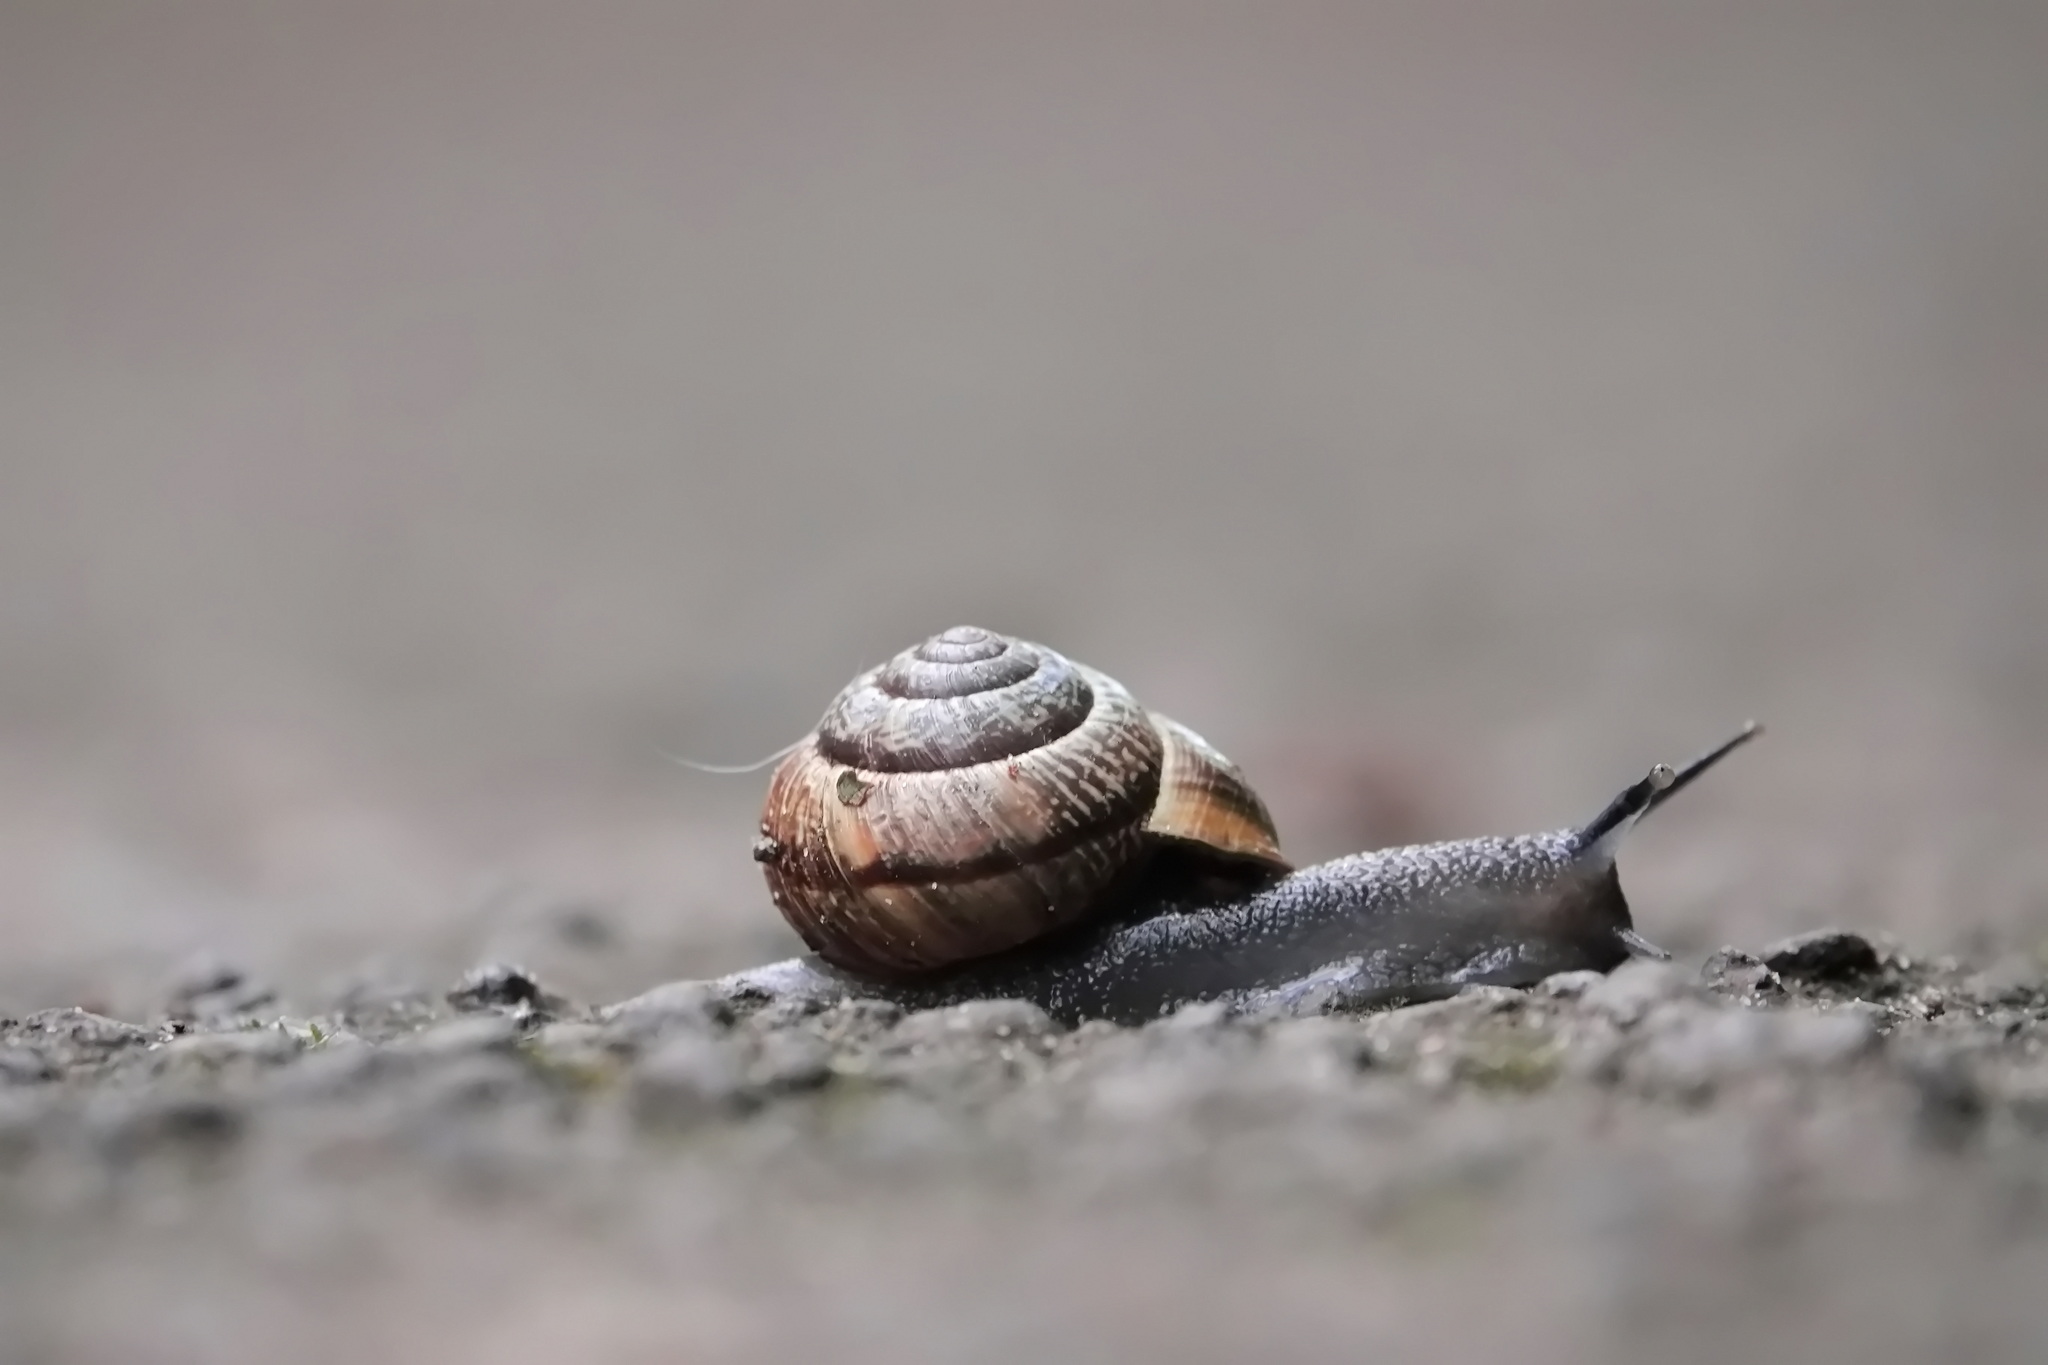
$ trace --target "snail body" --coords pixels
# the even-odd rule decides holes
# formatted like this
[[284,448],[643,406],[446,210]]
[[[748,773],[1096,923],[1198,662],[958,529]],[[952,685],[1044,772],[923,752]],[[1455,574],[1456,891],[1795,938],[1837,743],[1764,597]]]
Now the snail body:
[[[856,681],[773,779],[762,829],[771,894],[813,954],[721,979],[719,988],[737,999],[879,996],[916,1009],[987,997],[1029,999],[1060,1020],[1143,1021],[1192,1001],[1223,1000],[1254,1009],[1360,1008],[1443,996],[1469,984],[1528,985],[1563,970],[1610,970],[1632,956],[1665,956],[1636,934],[1614,862],[1620,839],[1647,813],[1760,731],[1754,724],[1678,771],[1659,764],[1583,826],[1548,833],[1464,840],[1363,853],[1287,872],[1262,804],[1229,760],[1171,722],[1146,715],[1113,680],[1026,645],[1034,671],[1071,669],[1089,695],[1086,724],[1062,713],[1060,735],[1084,734],[1103,718],[1125,725],[1102,749],[1031,765],[1020,724],[995,701],[922,709],[921,719],[849,724],[846,718],[890,709],[857,693],[939,691],[907,653]],[[1021,659],[991,670],[986,663],[1022,643],[963,627],[919,646],[927,655],[970,654],[974,666],[1016,688]],[[1000,713],[985,732],[935,736],[947,721]],[[909,769],[890,747],[909,735],[903,750],[964,761]],[[1135,794],[1109,791],[1112,762],[1133,759]],[[1006,816],[989,803],[1021,792],[1037,813]],[[1072,781],[1084,799],[1061,805],[1058,786]],[[892,774],[926,775],[892,792]],[[984,907],[998,931],[977,936]]]

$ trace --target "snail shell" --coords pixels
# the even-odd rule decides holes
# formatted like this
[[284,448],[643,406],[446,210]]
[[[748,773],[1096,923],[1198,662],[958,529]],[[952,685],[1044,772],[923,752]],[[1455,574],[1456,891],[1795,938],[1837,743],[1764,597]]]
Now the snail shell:
[[1004,952],[1105,910],[1118,887],[1164,845],[1180,846],[1221,865],[1286,872],[1270,815],[1238,769],[1192,730],[1143,709],[1120,683],[1049,649],[972,626],[944,631],[857,678],[834,701],[815,732],[780,764],[771,780],[755,851],[780,912],[816,954],[846,971],[887,978],[914,976]]

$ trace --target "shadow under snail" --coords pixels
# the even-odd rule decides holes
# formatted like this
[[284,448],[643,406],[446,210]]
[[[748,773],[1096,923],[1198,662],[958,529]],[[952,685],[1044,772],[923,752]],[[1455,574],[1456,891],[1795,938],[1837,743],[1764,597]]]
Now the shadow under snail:
[[1755,724],[1678,770],[1658,764],[1579,828],[1388,849],[1290,870],[1265,807],[1236,766],[1186,727],[1142,708],[1120,684],[1045,647],[964,626],[943,632],[855,679],[772,775],[756,850],[775,903],[812,953],[720,979],[719,990],[737,999],[880,997],[916,1009],[986,998],[1025,998],[1062,1020],[1145,1021],[1189,1002],[1219,1000],[1253,1011],[1361,1008],[1442,997],[1471,984],[1527,986],[1559,971],[1610,970],[1632,956],[1667,957],[1635,932],[1615,866],[1615,850],[1633,824],[1759,732]]

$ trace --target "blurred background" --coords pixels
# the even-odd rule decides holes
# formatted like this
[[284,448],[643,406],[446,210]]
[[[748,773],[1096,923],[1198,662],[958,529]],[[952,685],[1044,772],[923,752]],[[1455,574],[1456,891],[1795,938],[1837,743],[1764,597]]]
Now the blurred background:
[[2048,16],[2034,3],[1352,4],[135,4],[8,0],[0,38],[0,1014],[74,1002],[138,1016],[195,953],[233,959],[305,999],[357,979],[441,981],[480,956],[518,956],[585,999],[748,964],[789,948],[746,853],[765,776],[705,778],[662,756],[739,761],[793,740],[852,674],[940,627],[968,621],[1036,638],[1108,671],[1245,763],[1301,859],[1414,838],[1558,826],[1584,817],[1652,761],[1681,759],[1755,714],[1772,734],[1640,835],[1625,877],[1646,932],[1692,953],[1833,921],[1897,932],[1922,949],[2004,950],[2048,935]]

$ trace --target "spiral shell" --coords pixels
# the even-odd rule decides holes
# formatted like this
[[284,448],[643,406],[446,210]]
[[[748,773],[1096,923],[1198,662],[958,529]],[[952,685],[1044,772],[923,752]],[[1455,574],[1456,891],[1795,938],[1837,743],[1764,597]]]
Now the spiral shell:
[[782,762],[771,780],[756,850],[777,907],[815,953],[849,970],[882,976],[914,975],[1013,948],[1085,917],[1164,839],[1197,847],[1219,858],[1285,870],[1269,815],[1237,769],[1190,729],[1145,712],[1120,683],[1047,648],[963,626],[943,632],[858,678],[836,698],[814,735]]

